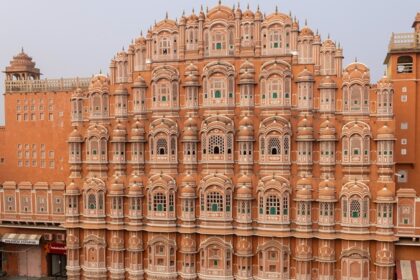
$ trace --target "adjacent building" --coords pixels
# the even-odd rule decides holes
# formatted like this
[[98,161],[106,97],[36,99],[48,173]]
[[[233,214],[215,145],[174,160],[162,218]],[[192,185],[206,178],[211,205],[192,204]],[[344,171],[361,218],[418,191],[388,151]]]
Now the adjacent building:
[[70,279],[317,279],[321,280],[392,279],[409,258],[416,260],[417,224],[415,216],[417,201],[415,153],[416,98],[419,63],[420,13],[413,25],[416,31],[409,35],[410,43],[402,44],[394,33],[387,59],[388,75],[373,85],[368,66],[356,61],[343,67],[343,49],[330,38],[323,39],[306,25],[302,26],[291,16],[276,11],[264,17],[262,11],[227,7],[220,4],[210,10],[184,15],[177,21],[165,17],[111,60],[109,75],[98,74],[91,78],[43,79],[31,58],[22,50],[6,68],[5,95],[6,126],[0,130],[0,222],[2,269],[9,275],[66,275]]

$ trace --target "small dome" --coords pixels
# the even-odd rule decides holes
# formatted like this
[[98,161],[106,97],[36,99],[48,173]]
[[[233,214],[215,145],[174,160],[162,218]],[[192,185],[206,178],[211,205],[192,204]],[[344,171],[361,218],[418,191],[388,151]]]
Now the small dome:
[[307,177],[302,177],[304,178],[300,178],[297,182],[296,185],[299,186],[311,186],[312,184],[312,179]]
[[387,136],[393,138],[394,132],[394,130],[390,127],[386,125],[383,125],[382,127],[377,130],[378,138],[381,136],[384,137],[384,136],[386,137]]
[[191,186],[191,185],[188,185],[184,186],[181,190],[181,196],[183,197],[187,197],[191,198],[195,197],[195,191],[194,187]]
[[364,64],[358,62],[354,62],[350,64],[344,69],[343,76],[343,80],[362,80],[366,82],[369,82],[370,78],[370,71],[368,67]]
[[377,199],[380,200],[380,199],[387,200],[392,200],[394,199],[394,195],[392,191],[390,190],[385,186],[382,189],[377,192]]
[[302,71],[298,74],[297,79],[298,83],[300,81],[313,81],[314,79],[313,74],[305,67],[303,71]]
[[71,183],[66,186],[66,193],[78,193],[79,191],[79,187],[72,181]]
[[298,190],[297,189],[296,195],[296,199],[299,200],[311,200],[312,198],[312,191],[308,188],[302,188]]
[[116,90],[115,91],[115,95],[128,95],[128,92],[126,88],[123,84],[120,84]]
[[97,74],[90,80],[89,89],[90,92],[100,91],[101,92],[105,91],[106,93],[109,89],[109,86],[110,82],[107,76],[106,76],[102,74]]
[[252,182],[251,176],[250,178],[248,175],[244,174],[242,176],[238,178],[237,183],[238,185],[247,184],[251,184]]
[[301,30],[299,34],[301,36],[314,36],[314,32],[307,26],[304,26]]
[[321,188],[320,187],[318,198],[321,201],[334,201],[336,200],[335,196],[335,192],[334,188],[329,187],[325,186]]
[[131,176],[129,180],[129,184],[130,186],[133,185],[142,185],[143,183],[141,177],[136,174],[135,174]]
[[254,13],[249,9],[247,9],[244,13],[243,11],[242,18],[243,19],[252,19],[250,20],[254,19]]
[[252,193],[251,188],[244,186],[242,186],[238,188],[237,192],[237,196],[252,196]]
[[320,128],[320,129],[331,128],[335,128],[334,124],[329,119],[325,120],[325,121],[321,123]]
[[134,138],[144,137],[144,132],[145,134],[144,127],[144,123],[138,120],[133,124],[131,131],[131,137]]
[[124,191],[124,188],[123,181],[117,177],[113,177],[115,178],[113,179],[110,187],[110,194],[117,195],[122,195]]
[[197,123],[195,119],[191,117],[189,117],[189,118],[185,120],[184,125],[184,127],[197,127]]
[[182,184],[185,185],[195,185],[196,183],[196,181],[195,177],[190,173],[188,173],[182,177]]
[[324,180],[319,183],[319,187],[320,189],[323,188],[335,188],[335,184],[333,180],[325,179],[327,180]]
[[132,88],[147,88],[147,85],[145,79],[141,76],[139,75],[133,84]]
[[253,128],[250,126],[241,126],[239,129],[239,131],[238,136],[241,137],[252,137],[254,134]]
[[124,136],[124,139],[127,134],[127,132],[124,126],[120,123],[118,123],[114,129],[113,132],[113,137],[123,138]]
[[326,76],[322,78],[320,82],[320,86],[318,87],[323,88],[337,88],[337,85],[335,81],[329,76]]
[[78,131],[77,127],[74,127],[73,131],[71,132],[69,136],[69,140],[67,141],[72,142],[83,142],[83,138],[79,131]]
[[313,132],[312,121],[310,120],[305,117],[299,121],[298,124],[297,138],[302,140],[304,138],[312,139],[313,137]]
[[247,116],[245,116],[240,120],[239,125],[240,126],[253,126],[253,124],[252,119]]

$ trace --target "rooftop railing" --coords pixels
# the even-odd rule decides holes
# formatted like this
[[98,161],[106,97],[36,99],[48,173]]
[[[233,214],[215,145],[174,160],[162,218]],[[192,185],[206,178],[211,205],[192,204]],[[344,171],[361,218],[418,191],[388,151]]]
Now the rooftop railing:
[[84,89],[88,88],[91,78],[69,78],[65,79],[61,78],[62,79],[54,79],[32,80],[5,80],[5,93],[18,92],[40,92],[63,91],[70,91],[74,90],[78,88]]
[[391,35],[391,39],[389,45],[389,51],[396,50],[398,50],[420,48],[420,33],[394,33]]

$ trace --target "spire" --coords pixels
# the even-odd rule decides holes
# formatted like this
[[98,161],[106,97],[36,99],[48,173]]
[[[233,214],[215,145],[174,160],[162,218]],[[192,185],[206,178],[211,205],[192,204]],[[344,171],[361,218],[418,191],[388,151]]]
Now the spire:
[[24,53],[24,47],[22,45],[21,49],[21,53]]
[[194,6],[192,9],[192,14],[196,13],[195,12]]
[[240,9],[240,2],[238,0],[237,8]]
[[185,10],[183,10],[182,15],[183,16],[185,16]]
[[249,10],[250,9],[249,2],[247,5],[247,10]]
[[330,34],[328,32],[327,38],[330,39]]
[[359,62],[357,61],[357,57],[355,57],[355,63]]
[[200,12],[203,12],[203,5],[201,4],[200,8]]
[[142,38],[143,34],[143,31],[141,30],[140,35]]
[[305,19],[305,26],[307,26],[307,19]]
[[275,14],[278,14],[278,6],[276,4],[275,10]]
[[168,12],[166,11],[165,19],[167,20],[168,18]]
[[220,6],[221,4],[221,0],[219,0],[218,3]]

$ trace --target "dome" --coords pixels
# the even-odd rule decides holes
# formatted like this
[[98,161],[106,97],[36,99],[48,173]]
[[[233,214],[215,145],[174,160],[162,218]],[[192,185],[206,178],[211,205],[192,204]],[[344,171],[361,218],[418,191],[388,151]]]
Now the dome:
[[133,140],[142,140],[144,137],[144,132],[145,134],[144,127],[144,123],[138,120],[133,124],[131,131],[131,136]]
[[32,58],[25,53],[23,49],[22,50],[22,51],[11,60],[9,66],[6,67],[5,73],[10,73],[25,72],[30,74],[34,79],[38,79],[41,74],[39,69],[35,67],[36,63],[32,61]]
[[78,131],[77,127],[74,127],[73,131],[70,133],[68,142],[83,142],[83,138],[79,131]]
[[89,89],[90,92],[95,92],[93,91],[100,92],[108,92],[109,90],[109,86],[110,82],[107,76],[106,76],[102,74],[97,74],[99,75],[96,75],[90,80]]
[[326,76],[322,78],[320,82],[319,88],[337,88],[337,84],[336,83],[330,76]]
[[247,184],[251,184],[252,182],[251,176],[250,178],[248,175],[244,174],[242,176],[238,178],[237,183],[238,185]]
[[147,88],[147,85],[145,79],[141,76],[139,75],[133,84],[132,88]]
[[181,253],[196,253],[196,244],[193,238],[189,237],[192,235],[188,235],[184,234],[182,240],[180,250]]
[[302,36],[313,36],[314,34],[314,33],[308,26],[304,26],[300,31],[299,35]]
[[197,123],[195,119],[191,117],[189,117],[189,118],[185,120],[184,125],[184,127],[197,127]]
[[120,84],[116,90],[115,91],[115,95],[128,95],[128,92],[126,88],[123,84]]
[[199,74],[198,67],[192,63],[190,63],[185,69],[185,81],[187,85],[190,84],[198,84],[199,82]]
[[299,186],[312,186],[312,180],[311,178],[303,177],[304,178],[300,178],[297,182],[296,185]]
[[238,198],[248,198],[252,197],[252,192],[250,187],[242,186],[237,189],[236,194]]
[[394,130],[390,127],[385,124],[380,128],[377,131],[377,135],[378,139],[390,139],[390,140],[394,139]]
[[318,198],[318,200],[323,201],[331,201],[331,202],[336,200],[335,193],[335,189],[331,187],[325,186],[324,187],[320,188]]
[[244,116],[239,122],[239,126],[253,126],[253,124],[252,119],[247,116]]
[[252,127],[250,126],[241,126],[239,129],[238,137],[252,137],[254,136],[254,132]]
[[248,7],[247,10],[243,12],[242,17],[243,20],[250,19],[250,20],[254,19],[254,14]]
[[313,138],[313,129],[311,120],[310,120],[305,117],[303,119],[298,122],[298,125],[297,138],[301,140],[304,138],[311,139]]
[[83,97],[84,95],[83,90],[81,88],[77,88],[72,94],[72,99],[74,98]]
[[122,195],[124,191],[124,186],[122,180],[121,181],[118,177],[114,177],[114,179],[112,181],[110,188],[110,194],[113,195]]
[[120,138],[125,138],[125,137],[127,133],[126,129],[125,129],[124,125],[123,125],[120,123],[118,123],[115,127],[113,131],[113,137]]
[[191,186],[191,185],[188,185],[184,186],[181,190],[181,196],[183,197],[187,197],[194,198],[195,196],[195,191],[194,187]]
[[196,180],[194,176],[192,174],[188,173],[186,175],[182,177],[182,184],[185,185],[194,185],[196,184]]
[[305,201],[313,199],[312,198],[312,191],[308,188],[302,188],[298,190],[297,189],[296,196],[296,200],[305,200]]
[[72,181],[71,183],[66,186],[66,193],[70,193],[75,194],[79,193],[79,187]]
[[336,48],[336,46],[334,42],[329,38],[325,40],[322,44],[322,48],[328,48],[332,49]]
[[392,200],[394,199],[394,195],[392,191],[390,190],[385,186],[382,189],[377,192],[377,200]]
[[324,180],[319,183],[319,187],[320,189],[323,188],[335,188],[335,184],[333,180],[325,179],[327,180]]
[[370,71],[368,67],[364,64],[358,62],[354,62],[350,64],[344,69],[343,78],[343,80],[362,80],[366,82],[369,82],[370,78]]
[[309,81],[313,81],[314,79],[313,75],[305,66],[304,70],[303,70],[298,74],[297,79],[298,82]]

